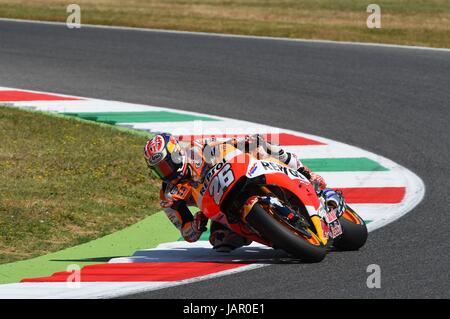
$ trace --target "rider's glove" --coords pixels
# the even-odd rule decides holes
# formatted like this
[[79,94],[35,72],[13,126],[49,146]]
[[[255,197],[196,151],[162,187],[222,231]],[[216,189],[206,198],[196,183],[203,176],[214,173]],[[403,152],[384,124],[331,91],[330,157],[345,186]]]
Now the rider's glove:
[[298,169],[298,171],[301,173],[310,180],[310,181],[314,186],[320,190],[325,189],[327,185],[325,181],[322,176],[311,171],[308,167],[304,166],[303,166]]
[[322,176],[313,172],[311,172],[310,175],[311,176],[310,180],[313,184],[317,185],[319,189],[323,189],[326,188],[327,185],[325,181]]
[[194,229],[199,232],[203,232],[207,230],[206,226],[208,221],[208,218],[200,211],[195,214],[194,217],[192,224],[193,229]]
[[173,205],[173,201],[172,200],[162,199],[164,200],[160,200],[160,206],[163,208],[168,208],[172,206]]

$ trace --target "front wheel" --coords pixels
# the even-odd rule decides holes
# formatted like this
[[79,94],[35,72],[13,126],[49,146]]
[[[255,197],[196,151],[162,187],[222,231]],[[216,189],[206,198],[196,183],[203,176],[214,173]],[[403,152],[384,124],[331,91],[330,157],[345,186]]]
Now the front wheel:
[[342,227],[343,234],[338,237],[334,240],[333,244],[335,248],[346,251],[357,250],[363,246],[366,242],[368,237],[368,231],[366,225],[364,221],[357,213],[347,206],[345,212],[339,217],[339,221]]
[[304,262],[312,263],[322,261],[326,255],[326,247],[321,243],[319,239],[310,229],[306,229],[310,236],[306,236],[301,232],[297,230],[281,218],[269,211],[266,211],[260,204],[255,204],[246,217],[246,222],[260,234],[262,238],[272,243],[273,247],[279,248],[283,250]]

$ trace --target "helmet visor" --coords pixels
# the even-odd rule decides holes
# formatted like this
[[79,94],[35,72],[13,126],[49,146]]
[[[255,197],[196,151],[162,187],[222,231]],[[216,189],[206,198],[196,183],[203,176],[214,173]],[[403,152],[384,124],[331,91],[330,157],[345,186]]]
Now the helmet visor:
[[170,155],[165,159],[150,167],[153,171],[160,179],[165,180],[170,180],[176,177],[178,170],[183,166],[182,162],[179,162],[175,163]]

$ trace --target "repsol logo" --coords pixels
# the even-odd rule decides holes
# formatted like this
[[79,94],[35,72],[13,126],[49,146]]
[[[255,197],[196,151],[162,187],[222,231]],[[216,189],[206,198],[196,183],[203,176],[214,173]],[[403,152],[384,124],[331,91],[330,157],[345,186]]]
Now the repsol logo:
[[206,175],[203,181],[203,185],[201,191],[200,189],[200,194],[203,196],[211,179],[215,174],[218,171],[224,166],[225,162],[225,160],[221,161],[223,162],[220,162],[211,168]]
[[270,171],[276,171],[281,172],[289,176],[290,176],[304,180],[305,178],[303,175],[296,170],[290,168],[273,162],[260,161],[261,164],[264,169]]

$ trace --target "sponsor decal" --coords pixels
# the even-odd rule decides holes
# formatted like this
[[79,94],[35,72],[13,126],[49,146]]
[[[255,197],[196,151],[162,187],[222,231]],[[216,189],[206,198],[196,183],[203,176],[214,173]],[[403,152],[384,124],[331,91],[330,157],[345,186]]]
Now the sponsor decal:
[[169,194],[174,195],[178,193],[178,189],[177,185],[171,184],[169,185],[171,186],[167,186],[167,188],[169,192]]
[[229,163],[227,163],[214,177],[208,187],[209,191],[209,195],[214,198],[214,201],[218,206],[221,201],[224,194],[228,188],[235,180],[233,172]]
[[309,181],[299,172],[286,166],[282,165],[272,162],[264,161],[260,161],[264,170],[269,171],[277,172],[281,172],[285,174],[291,178],[299,179],[301,180],[309,183]]
[[188,194],[189,189],[186,187],[182,185],[177,185],[171,184],[167,186],[166,193],[166,198],[177,200],[184,199]]
[[336,210],[335,209],[331,209],[330,211],[325,214],[325,216],[324,216],[327,223],[330,224],[337,220],[338,218],[336,214]]
[[339,236],[343,233],[341,225],[337,219],[336,221],[332,223],[329,227],[330,227],[332,237],[335,238]]
[[161,153],[157,153],[153,155],[152,155],[150,159],[150,163],[155,164],[159,162],[163,158],[163,154]]
[[249,170],[247,174],[250,178],[256,170],[257,168],[257,162],[255,162],[251,168]]
[[188,190],[186,187],[182,186],[178,189],[177,197],[178,195],[180,198],[184,198],[187,194]]
[[172,153],[175,149],[175,145],[177,144],[175,144],[170,140],[167,144],[167,150],[170,152],[168,153]]
[[321,219],[321,224],[323,232],[323,237],[328,240],[329,238],[329,234],[330,230],[328,224],[324,221]]
[[215,174],[218,171],[222,169],[226,160],[224,159],[223,161],[218,163],[211,168],[206,175],[203,181],[203,185],[201,190],[200,191],[200,195],[203,196],[206,190],[211,179]]

